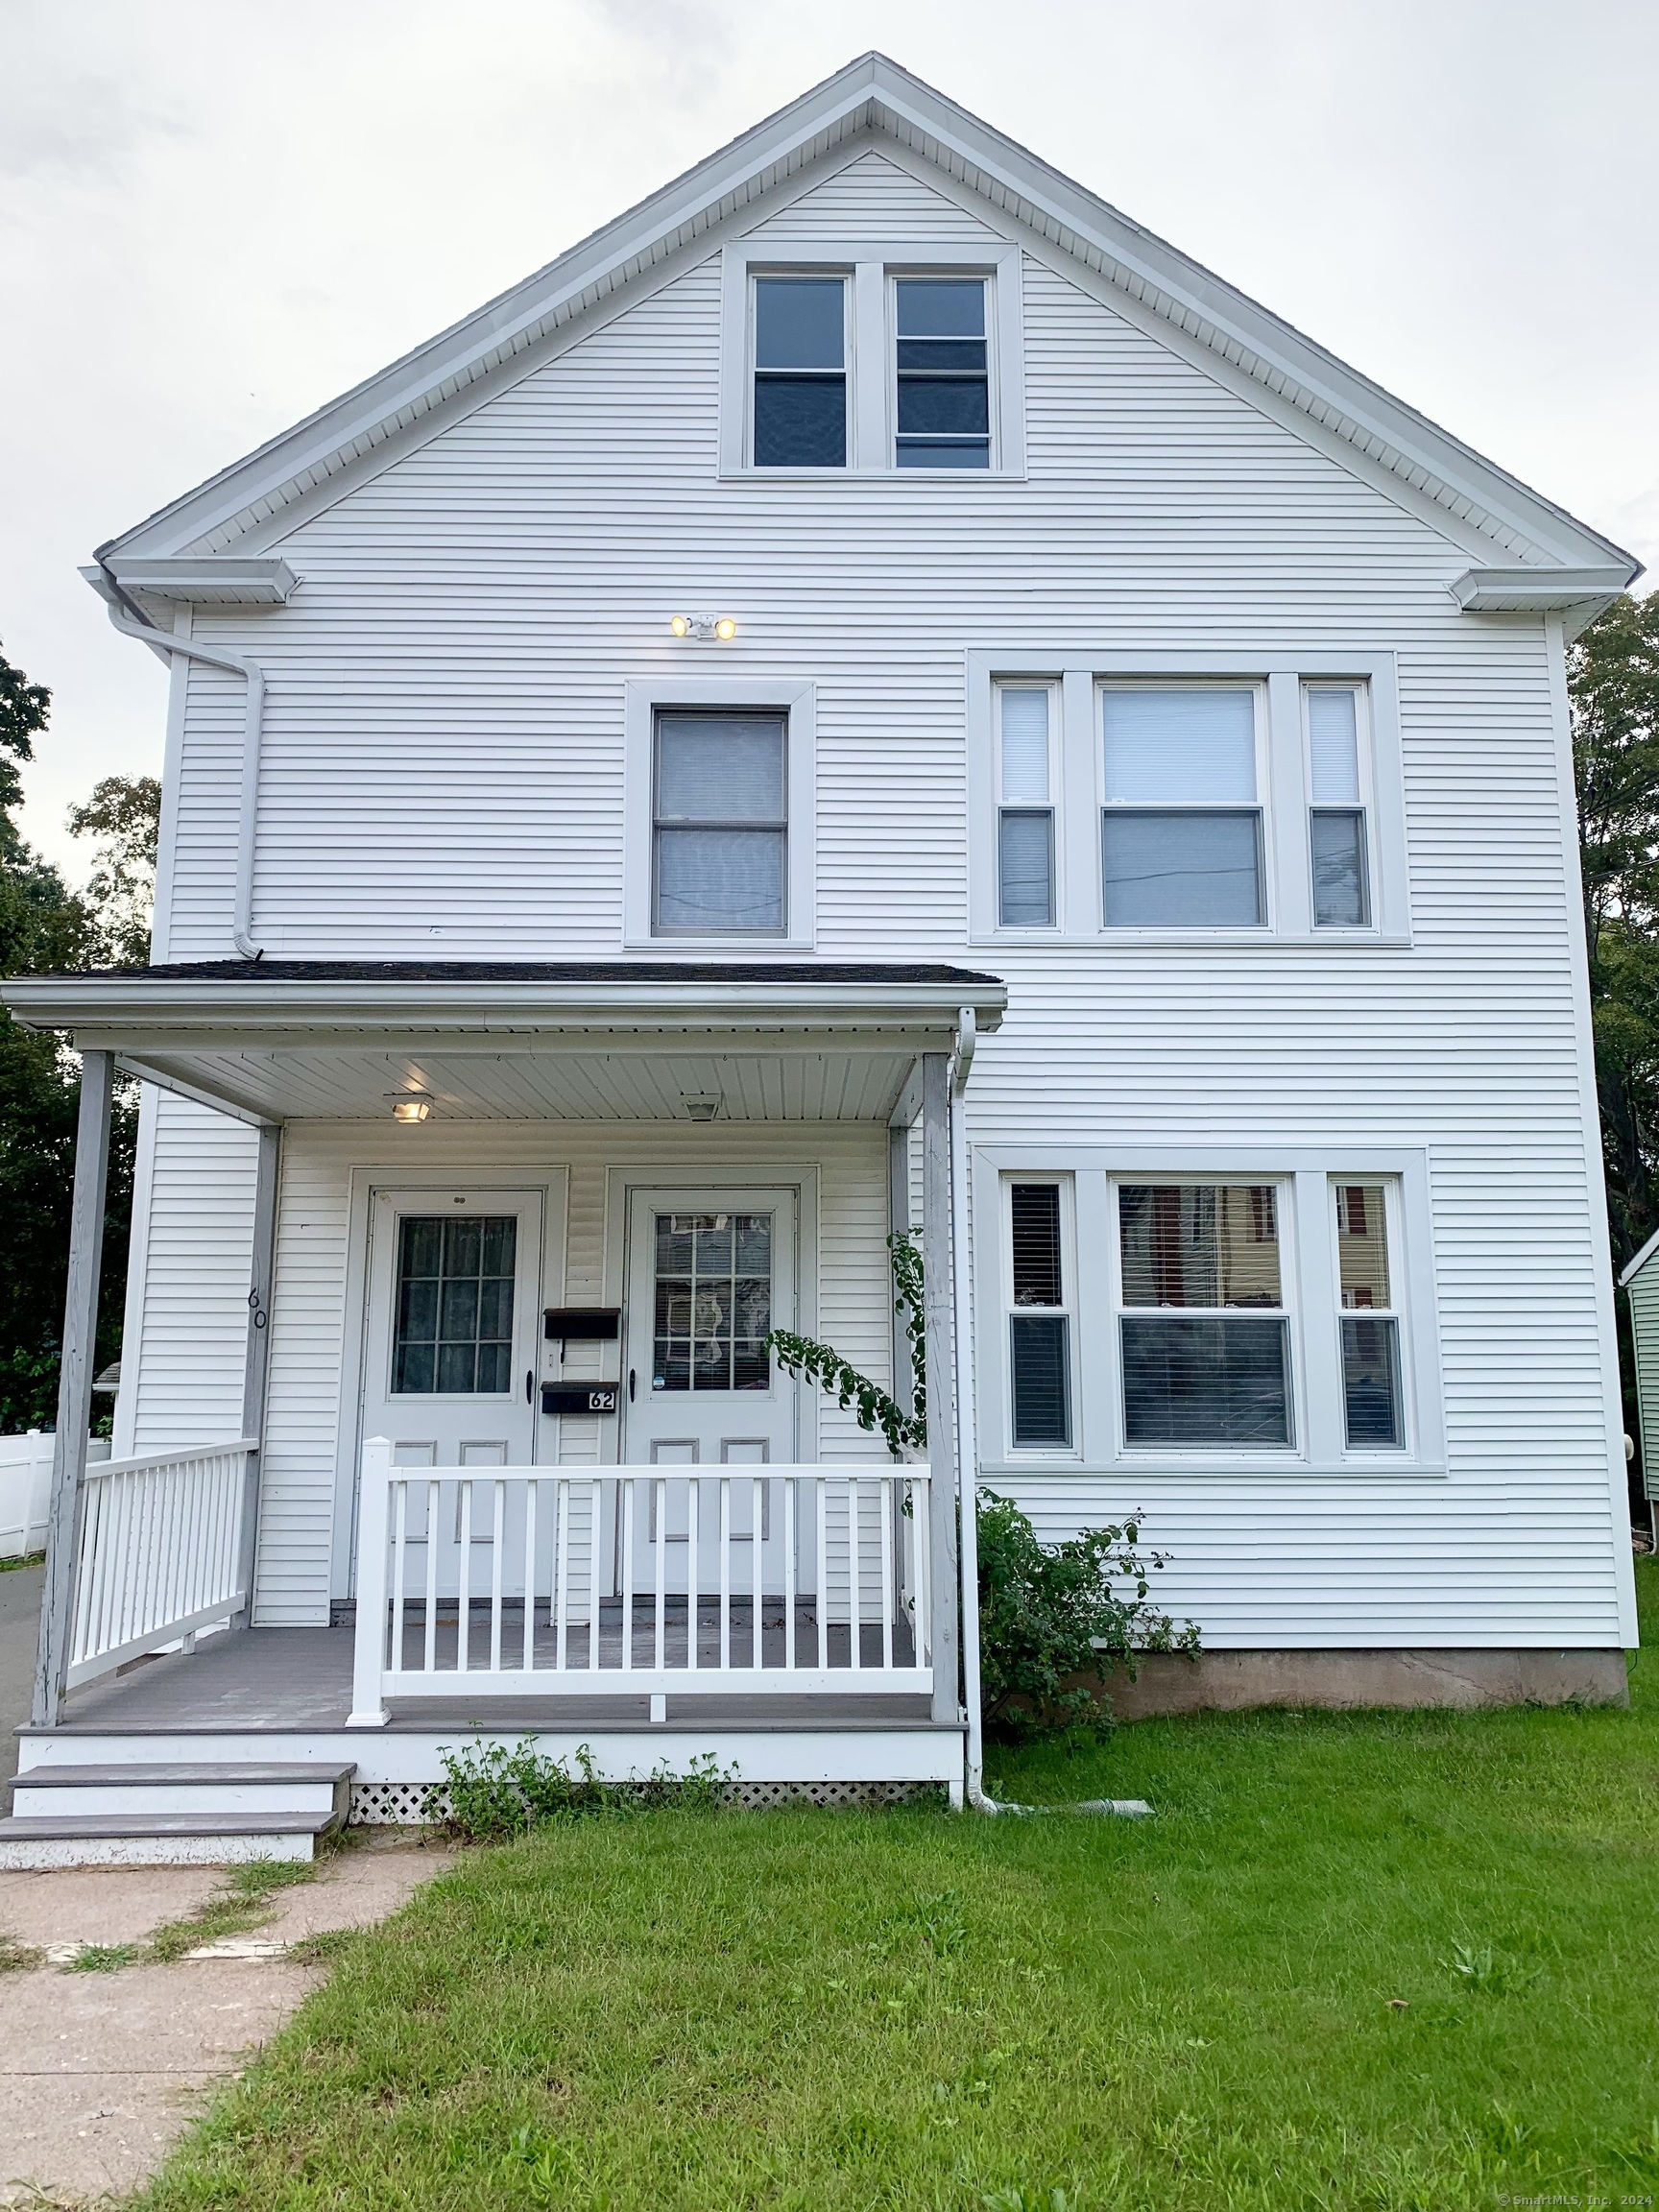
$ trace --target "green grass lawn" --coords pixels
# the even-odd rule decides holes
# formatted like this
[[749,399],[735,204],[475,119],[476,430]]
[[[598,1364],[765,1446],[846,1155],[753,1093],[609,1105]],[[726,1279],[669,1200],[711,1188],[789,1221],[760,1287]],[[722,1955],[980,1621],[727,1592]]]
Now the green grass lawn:
[[[587,1820],[469,1857],[391,1925],[342,1949],[330,1981],[177,2153],[148,2201],[156,2207],[903,2206],[1033,2208],[1443,2208],[1537,2200],[1652,2203],[1659,2192],[1659,1657],[1637,1663],[1631,1711],[1239,1716],[1140,1723],[1096,1752],[1004,1757],[994,1781],[1023,1799],[1145,1794],[1158,1815],[1141,1824],[1071,1816],[991,1820],[928,1813],[645,1815]],[[1659,1617],[1659,1569],[1644,1563],[1645,1597]]]

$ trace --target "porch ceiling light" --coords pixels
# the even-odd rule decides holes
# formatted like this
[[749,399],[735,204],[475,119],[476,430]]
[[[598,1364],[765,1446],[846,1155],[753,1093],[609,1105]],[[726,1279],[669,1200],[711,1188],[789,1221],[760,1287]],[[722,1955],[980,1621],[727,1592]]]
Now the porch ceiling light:
[[717,1096],[685,1096],[683,1100],[689,1118],[695,1122],[709,1122],[717,1117],[721,1101]]
[[432,1097],[423,1092],[411,1091],[386,1094],[395,1119],[405,1124],[424,1121],[430,1115],[433,1103]]
[[736,620],[729,615],[676,613],[669,620],[670,634],[677,638],[690,637],[704,641],[714,640],[730,643],[735,637],[737,628]]

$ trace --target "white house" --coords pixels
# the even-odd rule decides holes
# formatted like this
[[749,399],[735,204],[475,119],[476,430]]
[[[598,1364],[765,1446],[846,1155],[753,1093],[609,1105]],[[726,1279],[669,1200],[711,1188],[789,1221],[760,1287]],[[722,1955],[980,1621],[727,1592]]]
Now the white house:
[[[1169,1609],[1201,1624],[1205,1696],[1411,1700],[1621,1695],[1634,1618],[1570,771],[1564,641],[1637,572],[1630,558],[1169,247],[879,56],[866,56],[471,317],[104,547],[86,573],[117,626],[172,667],[153,968],[8,983],[19,1019],[70,1033],[87,1061],[40,1697],[5,1854],[306,1849],[349,1783],[363,1816],[396,1815],[469,1727],[593,1755],[618,1775],[711,1752],[754,1789],[978,1782],[973,1560],[958,1557],[956,1502],[978,1482],[1013,1496],[1048,1538],[1140,1509]],[[926,1246],[931,1430],[926,1462],[904,1463],[767,1357],[767,1329],[795,1326],[903,1388],[884,1240],[916,1220]],[[145,1083],[116,1457],[82,1465],[104,1102],[114,1070]]]

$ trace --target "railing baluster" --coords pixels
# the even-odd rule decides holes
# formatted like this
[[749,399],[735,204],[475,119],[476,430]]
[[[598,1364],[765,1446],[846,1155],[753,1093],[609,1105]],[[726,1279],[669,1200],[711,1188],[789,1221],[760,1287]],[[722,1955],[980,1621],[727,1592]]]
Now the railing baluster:
[[914,1563],[916,1663],[919,1667],[927,1663],[931,1655],[930,1593],[931,1584],[929,1514],[930,1502],[925,1485],[913,1476],[909,1480],[912,1528],[912,1549]]
[[492,1535],[493,1554],[490,1668],[493,1673],[501,1671],[502,1618],[503,1608],[503,1559],[505,1545],[505,1479],[497,1477],[493,1485],[494,1494]]
[[441,1482],[432,1479],[427,1485],[425,1608],[423,1668],[428,1675],[435,1673],[437,1670],[438,1583],[438,1537],[441,1509]]
[[589,1667],[596,1675],[599,1671],[599,1510],[604,1504],[604,1477],[596,1476],[592,1479],[592,1510],[589,1515]]
[[459,1487],[459,1532],[457,1671],[468,1672],[469,1665],[470,1551],[471,1529],[472,1485],[469,1479],[462,1478]]
[[850,1666],[855,1671],[861,1670],[862,1585],[860,1551],[860,1496],[857,1476],[850,1474],[848,1479],[849,1567],[850,1586]]
[[891,1478],[885,1476],[878,1486],[880,1536],[881,1646],[883,1670],[891,1671],[894,1664],[894,1505],[896,1491]]
[[792,1672],[796,1668],[796,1588],[797,1584],[796,1531],[797,1478],[786,1476],[781,1480],[784,1525],[783,1528],[785,1670]]
[[555,1521],[554,1562],[554,1587],[552,1597],[552,1624],[555,1629],[555,1669],[562,1672],[567,1666],[567,1605],[566,1587],[568,1572],[570,1486],[567,1479],[556,1479],[553,1485]]
[[396,1482],[396,1505],[393,1523],[393,1590],[390,1670],[401,1672],[404,1636],[408,1483],[405,1479]]
[[665,1616],[667,1532],[667,1478],[658,1477],[655,1481],[656,1526],[655,1623],[654,1665],[659,1672],[665,1667]]
[[622,1579],[622,1666],[625,1671],[633,1671],[633,1631],[636,1482],[632,1477],[619,1478],[623,1498],[623,1546],[624,1551]]
[[525,1482],[524,1547],[522,1608],[523,1646],[521,1667],[526,1673],[534,1671],[535,1598],[535,1572],[537,1538],[537,1511],[539,1481],[532,1476]]
[[731,1546],[730,1478],[723,1475],[718,1478],[719,1514],[719,1543],[720,1671],[730,1671],[731,1616],[731,1584],[730,1562]]
[[829,1664],[828,1640],[829,1581],[827,1479],[816,1473],[811,1479],[815,1493],[817,1561],[817,1626],[818,1669],[827,1671]]
[[705,1527],[704,1478],[695,1472],[687,1480],[687,1670],[693,1673],[700,1670],[700,1565]]
[[764,1522],[763,1478],[754,1477],[752,1480],[752,1582],[751,1668],[757,1672],[763,1665],[762,1641],[763,1588],[762,1533]]

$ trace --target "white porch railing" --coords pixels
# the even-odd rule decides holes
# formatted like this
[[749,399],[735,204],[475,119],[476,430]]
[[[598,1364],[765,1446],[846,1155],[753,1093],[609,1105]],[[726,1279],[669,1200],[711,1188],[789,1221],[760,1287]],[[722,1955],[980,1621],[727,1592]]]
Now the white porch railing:
[[928,1472],[921,1465],[541,1468],[393,1468],[387,1441],[373,1438],[363,1449],[352,1726],[383,1725],[387,1698],[594,1695],[930,1693]]
[[256,1444],[245,1438],[231,1443],[187,1448],[86,1466],[81,1538],[75,1565],[67,1680],[69,1689],[111,1671],[125,1662],[241,1611],[247,1603],[241,1543],[248,1457]]

